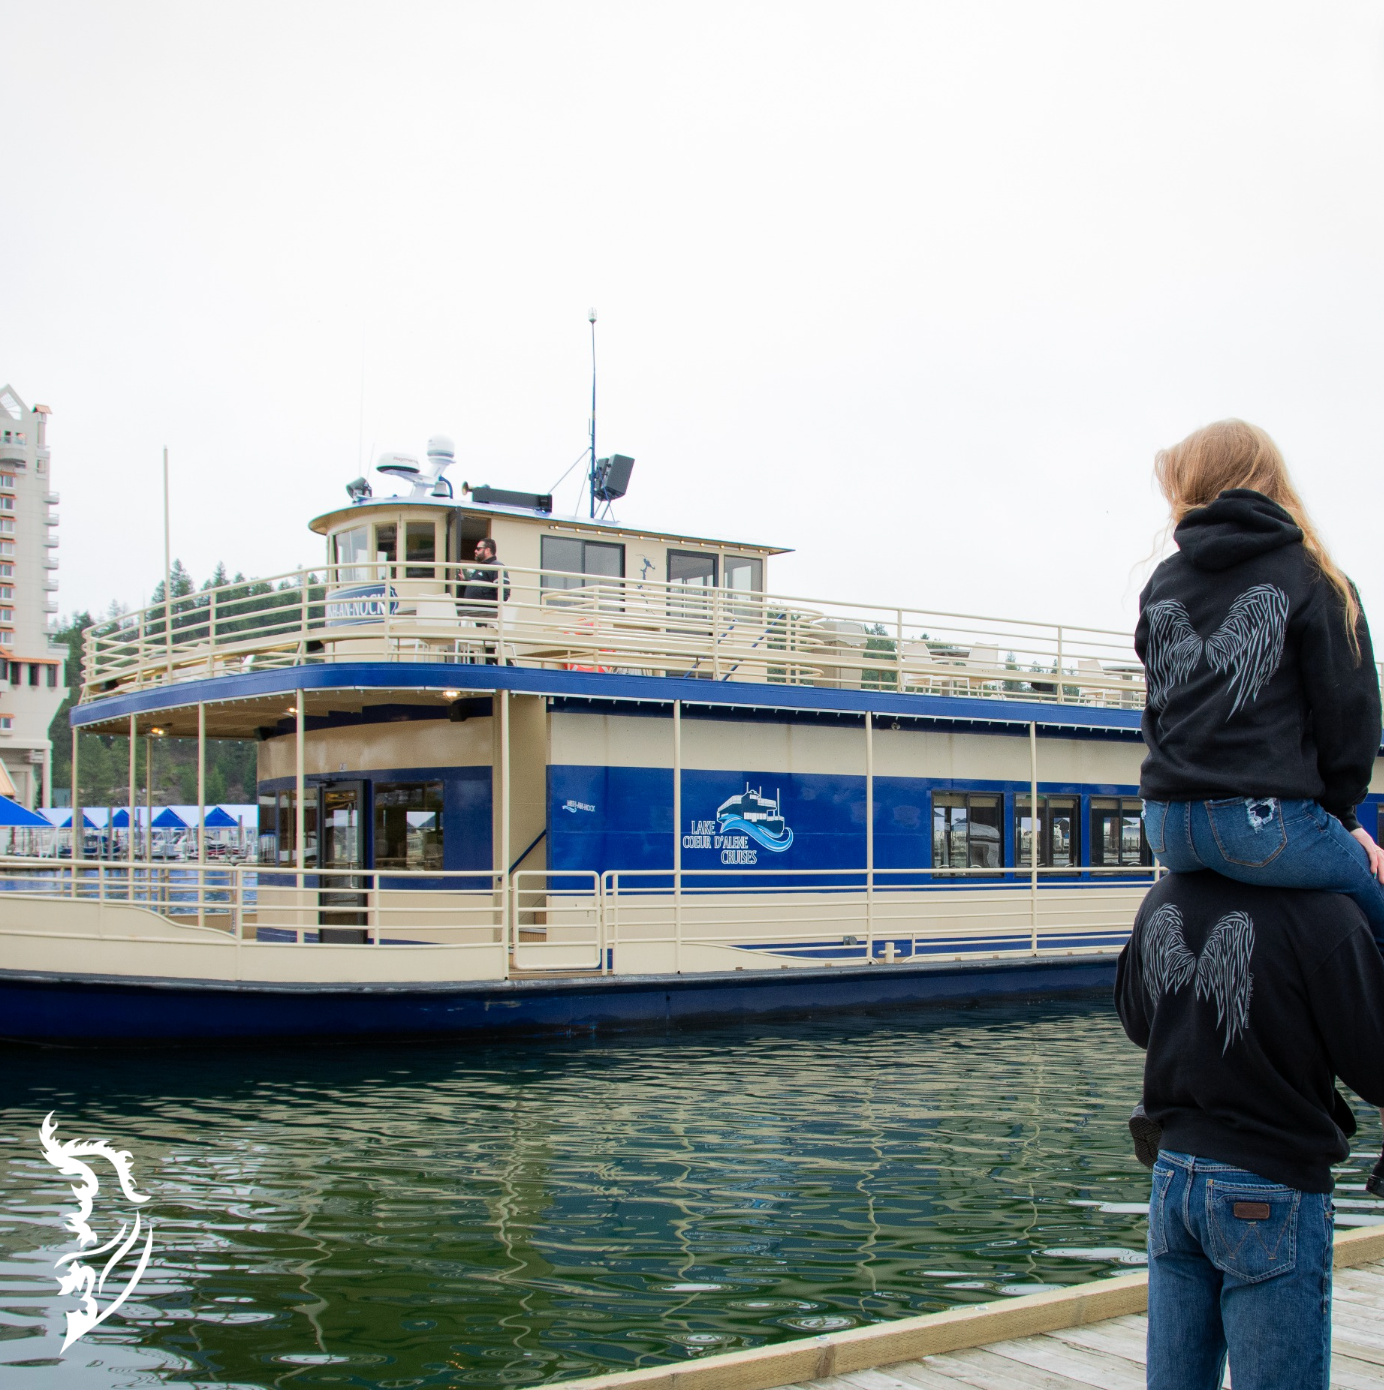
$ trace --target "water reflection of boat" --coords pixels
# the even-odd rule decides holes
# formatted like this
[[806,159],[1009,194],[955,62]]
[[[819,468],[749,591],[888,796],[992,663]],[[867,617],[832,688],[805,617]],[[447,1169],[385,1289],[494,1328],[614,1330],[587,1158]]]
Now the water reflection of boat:
[[[404,491],[377,497],[363,478],[310,526],[326,543],[321,565],[254,584],[230,584],[99,622],[88,631],[74,729],[115,737],[254,738],[258,749],[259,863],[226,867],[185,836],[192,890],[169,895],[166,863],[6,861],[0,911],[0,1029],[40,1039],[358,1034],[617,1025],[798,1007],[859,1007],[1106,977],[1151,870],[1136,798],[1142,694],[1124,633],[775,595],[766,576],[779,547],[618,524],[595,507],[618,490],[606,474],[588,516],[555,515],[550,497],[477,487],[452,495],[449,442],[435,438],[426,464],[392,457],[382,471]],[[496,544],[501,560],[477,566],[479,540]]]

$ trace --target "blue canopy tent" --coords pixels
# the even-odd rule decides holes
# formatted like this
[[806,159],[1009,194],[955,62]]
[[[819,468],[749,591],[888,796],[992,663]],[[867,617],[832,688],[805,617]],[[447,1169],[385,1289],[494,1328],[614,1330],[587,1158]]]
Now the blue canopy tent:
[[183,819],[169,806],[157,812],[152,821],[152,826],[156,829],[188,829],[188,822]]
[[216,806],[207,811],[204,824],[207,829],[235,829],[239,828],[239,823],[220,807]]
[[53,828],[48,820],[8,798],[0,796],[0,827],[49,829]]
[[[82,819],[84,828],[93,829],[99,828],[96,822],[92,820],[89,814],[84,811]],[[60,828],[72,828],[73,824],[73,816],[69,815],[67,819],[63,822]]]
[[128,809],[122,808],[114,813],[111,822],[112,828],[128,828],[130,824],[130,815]]

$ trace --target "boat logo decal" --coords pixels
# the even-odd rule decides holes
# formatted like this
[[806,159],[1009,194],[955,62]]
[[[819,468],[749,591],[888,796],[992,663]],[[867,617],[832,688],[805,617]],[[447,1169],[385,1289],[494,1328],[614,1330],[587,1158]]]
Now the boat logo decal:
[[593,804],[583,802],[573,799],[568,799],[562,805],[561,809],[567,812],[574,814],[578,812],[584,812],[593,813],[596,809]]
[[[88,1222],[101,1185],[93,1168],[80,1160],[82,1156],[105,1158],[114,1168],[121,1191],[131,1203],[141,1204],[150,1200],[149,1194],[140,1194],[134,1187],[131,1153],[114,1150],[103,1140],[75,1139],[57,1143],[55,1115],[50,1111],[39,1129],[43,1157],[66,1177],[74,1178],[70,1190],[79,1207],[63,1224],[78,1237],[79,1248],[59,1256],[56,1262],[60,1294],[76,1294],[80,1299],[80,1307],[66,1311],[66,1334],[61,1351],[114,1314],[130,1295],[144,1273],[152,1253],[153,1231],[151,1223],[133,1272],[118,1295],[101,1307],[98,1301],[112,1272],[138,1244],[142,1228],[140,1212],[135,1211],[132,1230],[129,1222],[122,1222],[114,1236],[104,1244],[89,1250],[98,1238]],[[82,1260],[112,1252],[99,1274]]]
[[793,843],[793,831],[787,826],[781,811],[781,796],[766,797],[761,789],[752,789],[746,782],[745,790],[725,800],[718,808],[715,819],[691,820],[681,842],[683,849],[708,849],[718,851],[721,864],[753,866],[759,861],[756,845],[775,853],[785,852]]
[[744,792],[728,799],[718,808],[717,817],[722,835],[741,830],[762,847],[775,852],[784,852],[793,844],[793,831],[787,825],[781,813],[781,794],[772,799],[763,796],[762,789],[751,790],[747,782]]

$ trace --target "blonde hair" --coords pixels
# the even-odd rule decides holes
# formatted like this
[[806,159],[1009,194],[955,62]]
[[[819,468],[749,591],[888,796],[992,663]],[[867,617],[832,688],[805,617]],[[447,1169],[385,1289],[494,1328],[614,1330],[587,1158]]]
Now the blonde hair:
[[1281,452],[1266,431],[1236,418],[1203,426],[1177,444],[1155,454],[1154,475],[1171,510],[1171,525],[1176,526],[1195,508],[1206,506],[1226,489],[1243,488],[1257,491],[1282,507],[1302,531],[1304,550],[1341,600],[1350,647],[1358,663],[1361,656],[1357,628],[1360,618],[1360,604],[1350,580],[1331,558],[1294,487]]

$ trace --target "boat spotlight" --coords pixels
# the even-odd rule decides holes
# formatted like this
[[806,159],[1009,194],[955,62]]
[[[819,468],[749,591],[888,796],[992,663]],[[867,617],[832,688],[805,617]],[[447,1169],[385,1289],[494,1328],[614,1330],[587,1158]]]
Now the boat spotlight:
[[346,484],[347,493],[353,502],[358,502],[372,496],[372,488],[366,479],[362,476]]

